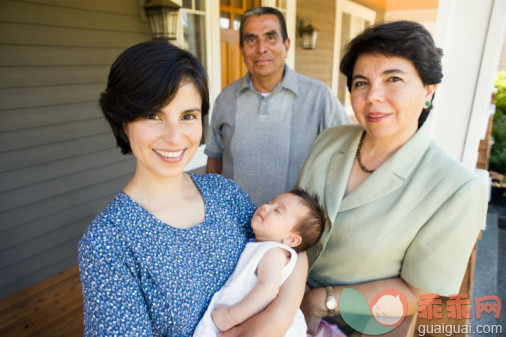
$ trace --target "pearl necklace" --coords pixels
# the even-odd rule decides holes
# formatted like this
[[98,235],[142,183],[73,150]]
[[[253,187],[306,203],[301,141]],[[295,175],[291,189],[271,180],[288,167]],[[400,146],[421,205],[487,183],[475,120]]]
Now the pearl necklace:
[[368,170],[363,164],[361,160],[361,152],[360,152],[362,147],[364,138],[366,133],[364,129],[357,149],[356,157],[360,168],[361,168],[363,172],[370,174],[371,174],[376,170]]

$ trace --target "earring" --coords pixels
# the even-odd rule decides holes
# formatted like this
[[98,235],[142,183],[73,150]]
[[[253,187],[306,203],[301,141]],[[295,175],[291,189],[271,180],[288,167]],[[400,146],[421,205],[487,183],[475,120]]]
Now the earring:
[[425,104],[427,108],[431,106],[431,102],[430,101],[426,101]]

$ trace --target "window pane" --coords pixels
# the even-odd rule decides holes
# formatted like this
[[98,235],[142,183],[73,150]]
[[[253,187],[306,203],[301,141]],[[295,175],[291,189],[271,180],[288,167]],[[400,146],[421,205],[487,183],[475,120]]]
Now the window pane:
[[[207,57],[205,35],[205,16],[196,14],[190,14],[183,11],[182,16],[183,27],[184,37],[184,47],[194,55],[198,58],[203,65],[205,69],[209,72],[206,61]],[[202,145],[205,140],[206,129],[208,121],[206,120],[204,125],[205,127],[203,136],[201,142]]]
[[183,11],[183,22],[184,40],[185,45],[184,47],[197,57],[201,61],[204,66],[206,66],[205,36],[205,18],[203,15],[191,14]]
[[230,5],[230,0],[221,0],[221,5],[228,6]]
[[223,29],[229,29],[230,27],[230,13],[224,12],[222,11],[220,14],[220,27]]
[[243,15],[238,14],[234,14],[234,19],[233,26],[234,30],[238,31],[240,27],[240,23],[242,16]]
[[205,0],[195,0],[195,9],[198,10],[203,10],[201,11],[205,10],[204,1]]
[[255,7],[255,1],[253,0],[247,0],[246,3],[246,8],[248,9],[250,8]]
[[237,8],[242,8],[242,0],[234,0],[233,3],[234,3],[234,7]]
[[192,9],[192,0],[183,0],[182,5],[183,9],[184,8]]

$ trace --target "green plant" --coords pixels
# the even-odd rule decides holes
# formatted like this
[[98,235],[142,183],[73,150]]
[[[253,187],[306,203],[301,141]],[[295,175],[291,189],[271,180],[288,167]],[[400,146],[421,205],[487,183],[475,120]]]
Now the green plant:
[[492,132],[494,143],[491,150],[490,159],[491,170],[492,169],[502,174],[506,174],[506,72],[498,72],[496,76],[495,86],[497,90],[495,97],[496,112],[495,112]]

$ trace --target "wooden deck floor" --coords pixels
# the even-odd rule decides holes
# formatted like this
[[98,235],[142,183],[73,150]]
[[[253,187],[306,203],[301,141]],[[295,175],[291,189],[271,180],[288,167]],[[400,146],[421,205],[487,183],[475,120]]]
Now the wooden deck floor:
[[[20,292],[0,301],[0,337],[22,337],[29,336],[44,337],[83,336],[83,323],[82,319],[83,307],[81,288],[78,267],[75,266]],[[467,293],[471,291],[473,282],[475,257],[475,250],[473,250],[460,292]],[[467,325],[467,320],[443,320],[436,323]],[[428,321],[420,319],[417,323],[426,325],[435,324],[436,320]],[[437,337],[444,337],[443,333]]]
[[83,308],[82,298],[78,267],[75,266],[35,285],[0,301],[0,336],[4,337],[47,336],[55,337],[62,336],[83,336],[83,328],[82,316]]

